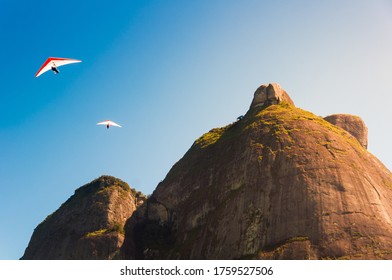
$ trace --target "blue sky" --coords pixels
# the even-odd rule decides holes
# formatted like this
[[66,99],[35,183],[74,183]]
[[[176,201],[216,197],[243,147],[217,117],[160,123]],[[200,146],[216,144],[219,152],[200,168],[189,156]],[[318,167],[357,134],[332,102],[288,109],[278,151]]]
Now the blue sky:
[[[22,256],[34,229],[46,216],[54,211],[80,186],[104,174],[119,177],[138,190],[150,194],[176,161],[182,157],[196,138],[212,128],[226,125],[247,112],[256,88],[263,83],[278,82],[290,95],[297,106],[323,116],[336,113],[348,113],[361,116],[369,128],[369,151],[378,157],[388,168],[392,168],[391,130],[392,20],[392,5],[390,1],[265,1],[259,0],[223,1],[130,1],[44,1],[0,0],[0,60],[2,64],[0,72],[0,119],[4,121],[0,127],[0,259],[17,259]],[[63,66],[59,75],[48,72],[37,78],[33,77],[48,56],[68,57],[83,60],[78,64]],[[108,118],[122,125],[122,129],[98,127],[96,123]]]

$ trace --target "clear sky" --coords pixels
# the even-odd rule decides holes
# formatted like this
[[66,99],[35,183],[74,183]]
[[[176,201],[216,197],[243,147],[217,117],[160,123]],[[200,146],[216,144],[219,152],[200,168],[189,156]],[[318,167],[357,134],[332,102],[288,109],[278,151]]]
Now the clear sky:
[[[278,82],[290,95],[297,106],[323,116],[336,113],[348,113],[361,116],[369,128],[369,151],[378,157],[388,168],[392,168],[391,130],[392,32],[392,2],[383,0],[367,1],[363,0],[287,1],[238,0],[158,1],[143,0],[105,1],[76,0],[56,1],[0,0],[0,98],[0,218],[0,259],[17,259],[21,257],[35,227],[71,196],[76,188],[104,174],[116,176],[146,194],[150,194],[176,161],[180,159],[198,137],[212,128],[226,125],[247,111],[257,86],[270,82]],[[48,56],[76,58],[84,62],[61,67],[59,76],[49,71],[38,78],[33,77]],[[95,124],[110,118],[124,127],[107,129]]]

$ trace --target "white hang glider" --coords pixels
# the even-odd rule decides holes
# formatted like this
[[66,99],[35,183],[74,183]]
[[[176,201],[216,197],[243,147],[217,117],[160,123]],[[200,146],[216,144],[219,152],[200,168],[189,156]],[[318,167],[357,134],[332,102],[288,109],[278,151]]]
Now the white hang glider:
[[97,125],[106,125],[106,126],[108,130],[110,126],[122,127],[120,125],[112,121],[108,120],[105,121],[97,123]]
[[60,73],[59,72],[58,67],[69,64],[82,62],[81,61],[81,60],[72,59],[68,58],[61,58],[49,57],[41,67],[36,74],[35,77],[37,77],[46,72],[47,71],[51,70],[56,74]]

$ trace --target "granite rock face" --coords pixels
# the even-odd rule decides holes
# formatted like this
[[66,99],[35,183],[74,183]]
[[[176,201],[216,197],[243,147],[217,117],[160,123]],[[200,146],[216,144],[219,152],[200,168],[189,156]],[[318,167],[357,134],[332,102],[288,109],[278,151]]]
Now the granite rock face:
[[335,114],[325,117],[324,119],[329,122],[337,126],[338,126],[347,131],[356,138],[363,147],[367,148],[368,144],[368,130],[364,122],[360,117],[352,115],[346,114]]
[[[137,210],[127,222],[125,228],[125,238],[120,257],[128,259],[382,259],[392,259],[392,174],[348,132],[311,113],[295,107],[285,91],[270,84],[257,90],[249,111],[241,120],[225,127],[214,129],[197,139],[185,155],[175,164],[144,205]],[[268,95],[271,89],[276,95]]]
[[138,202],[143,201],[143,197],[130,188],[127,183],[113,177],[107,176],[102,176],[92,182],[83,186],[76,190],[74,195],[69,198],[59,209],[49,216],[35,229],[25,253],[21,259],[110,259],[117,258],[119,250],[124,240],[124,225],[126,221],[136,209]]

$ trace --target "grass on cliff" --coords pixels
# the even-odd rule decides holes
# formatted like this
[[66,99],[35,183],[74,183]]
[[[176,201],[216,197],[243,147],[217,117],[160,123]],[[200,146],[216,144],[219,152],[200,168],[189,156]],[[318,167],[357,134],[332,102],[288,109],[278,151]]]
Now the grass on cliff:
[[[289,238],[271,246],[267,247],[260,251],[256,257],[258,259],[267,259],[265,258],[272,259],[276,259],[279,257],[283,256],[288,247],[291,243],[308,242],[310,242],[309,237],[305,236],[294,236],[296,237]],[[309,252],[307,252],[306,255],[306,259],[310,259]]]
[[114,224],[113,227],[105,229],[106,228],[101,229],[91,232],[86,233],[85,236],[86,237],[91,237],[100,236],[104,234],[115,232],[116,232],[123,235],[125,234],[124,226],[120,224]]
[[222,135],[226,130],[227,126],[225,127],[219,128],[215,128],[211,130],[203,135],[195,141],[195,144],[201,147],[201,148],[205,148],[210,145],[214,144]]
[[131,189],[127,183],[119,179],[112,176],[104,175],[89,183],[84,185],[76,190],[75,191],[75,195],[87,195],[89,194],[98,192],[110,187],[115,186],[116,186],[123,190],[128,192],[132,190]]
[[[342,139],[344,142],[348,143],[359,152],[363,152],[365,149],[351,134],[341,128],[330,123],[317,115],[284,102],[264,108],[253,108],[249,110],[245,117],[241,120],[220,128],[215,128],[206,133],[195,141],[196,146],[203,149],[212,145],[224,138],[228,138],[235,137],[244,132],[259,127],[264,127],[269,130],[271,135],[275,137],[275,139],[280,140],[285,139],[290,145],[295,143],[290,134],[295,131],[304,130],[300,132],[307,134],[312,134],[319,133],[319,130],[314,130],[304,127],[300,129],[296,123],[296,122],[311,121],[319,125],[321,128],[332,132]],[[325,147],[332,147],[330,144]]]
[[112,188],[117,188],[122,191],[124,195],[129,192],[138,200],[146,201],[147,196],[133,188],[132,188],[125,182],[119,179],[112,176],[104,175],[79,188],[75,191],[75,195],[89,195],[93,193],[100,194],[104,194],[108,192]]

